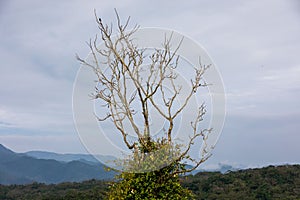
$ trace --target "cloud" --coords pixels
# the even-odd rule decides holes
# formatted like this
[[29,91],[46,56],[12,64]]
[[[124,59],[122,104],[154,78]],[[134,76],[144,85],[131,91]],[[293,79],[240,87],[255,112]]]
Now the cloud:
[[[35,148],[51,150],[54,145],[61,151],[80,148],[73,127],[71,103],[73,81],[79,66],[74,57],[75,52],[84,57],[89,51],[84,42],[94,37],[98,31],[95,25],[93,9],[97,8],[97,13],[104,21],[116,23],[113,8],[117,8],[121,18],[131,15],[133,24],[137,23],[144,27],[160,27],[174,29],[193,38],[206,48],[222,74],[227,94],[227,119],[223,135],[216,149],[217,160],[228,160],[232,162],[259,163],[266,161],[297,161],[299,148],[296,142],[300,140],[296,132],[299,128],[296,121],[299,117],[299,68],[300,36],[299,11],[295,6],[296,1],[267,0],[241,1],[230,0],[225,2],[205,1],[181,1],[177,0],[172,2],[155,0],[151,2],[134,0],[116,1],[90,1],[84,2],[77,0],[71,1],[40,1],[36,0],[22,1],[11,0],[0,3],[0,26],[5,28],[0,28],[0,57],[1,61],[0,74],[0,124],[2,135],[1,142],[5,141],[20,150]],[[36,132],[40,131],[46,133],[35,140],[34,137],[24,136],[26,132]],[[10,127],[16,131],[13,136],[3,134]],[[59,138],[57,132],[68,134]],[[23,146],[21,140],[27,141]]]
[[[81,144],[79,139],[76,137],[71,136],[73,135],[63,135],[59,136],[55,135],[37,135],[33,136],[29,135],[0,135],[0,139],[1,143],[10,149],[16,152],[20,152],[21,153],[34,150],[40,150],[53,152],[60,153],[87,153],[87,152]],[[55,148],[52,147],[55,146]]]
[[[0,128],[10,128],[22,130],[23,128],[23,133],[30,134],[34,131],[40,130],[40,135],[47,132],[60,133],[69,133],[74,130],[73,125],[72,116],[69,114],[60,113],[55,111],[53,112],[49,111],[29,110],[24,110],[24,109],[20,111],[16,109],[12,110],[8,108],[0,107]],[[1,133],[5,133],[3,130]],[[47,109],[47,107],[44,108]]]
[[7,123],[20,128],[33,128],[33,129],[45,127],[49,128],[49,126],[55,125],[69,124],[72,122],[71,111],[71,105],[72,83],[64,79],[59,79],[40,71],[34,69],[34,63],[29,59],[25,59],[20,56],[3,51],[0,48],[1,57],[8,60],[4,63],[4,67],[0,68],[1,77],[0,82],[1,88],[0,86],[1,97],[0,102],[1,116],[1,120]]

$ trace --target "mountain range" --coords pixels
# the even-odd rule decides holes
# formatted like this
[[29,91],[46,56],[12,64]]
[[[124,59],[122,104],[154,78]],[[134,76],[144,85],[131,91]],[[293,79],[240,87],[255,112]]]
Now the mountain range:
[[0,184],[8,185],[9,184],[23,184],[35,182],[46,183],[46,184],[66,182],[80,182],[85,180],[94,179],[103,180],[112,179],[116,172],[105,170],[105,165],[99,162],[95,158],[94,161],[90,155],[77,155],[67,154],[66,156],[58,154],[46,152],[39,152],[17,153],[12,151],[0,144]]
[[95,156],[87,154],[60,154],[51,152],[41,151],[30,151],[23,154],[25,155],[39,159],[51,159],[63,162],[80,161],[87,162],[92,164],[96,164],[99,163],[99,160],[103,161],[104,163],[115,160],[116,158],[112,156],[103,155],[99,155]]
[[[31,151],[24,153],[15,153],[4,146],[0,144],[0,184],[6,185],[13,184],[24,184],[36,182],[49,184],[53,184],[65,182],[79,182],[92,179],[103,180],[113,179],[117,172],[105,170],[106,166],[99,161],[108,162],[117,159],[113,156],[97,155],[97,160],[93,155],[83,154],[60,154],[51,152],[39,151]],[[195,170],[190,174],[197,174],[198,172],[209,171],[217,171],[225,174],[228,171],[235,171],[239,169],[223,163],[223,164],[219,164],[213,169],[208,170],[203,169]]]

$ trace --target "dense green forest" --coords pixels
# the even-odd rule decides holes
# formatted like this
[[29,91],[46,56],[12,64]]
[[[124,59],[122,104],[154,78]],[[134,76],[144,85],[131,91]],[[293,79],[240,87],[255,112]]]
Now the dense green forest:
[[[245,200],[249,199],[262,199],[260,200],[275,199],[300,199],[300,165],[287,165],[283,166],[271,166],[259,169],[250,169],[233,172],[228,172],[224,174],[217,172],[202,172],[195,175],[191,175],[183,177],[181,179],[183,185],[193,191],[198,199],[241,199]],[[55,185],[53,184],[49,185],[36,183],[25,185],[14,185],[6,186],[0,185],[0,200],[28,199],[33,200],[52,199],[104,199],[109,183],[109,182],[95,180],[91,180],[80,183],[63,183]]]

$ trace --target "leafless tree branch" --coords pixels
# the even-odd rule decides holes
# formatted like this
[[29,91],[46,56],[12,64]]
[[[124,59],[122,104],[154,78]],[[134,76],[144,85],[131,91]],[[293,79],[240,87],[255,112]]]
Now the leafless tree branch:
[[[97,77],[97,85],[93,94],[93,98],[101,100],[107,108],[108,112],[104,117],[96,117],[100,122],[111,119],[115,126],[122,135],[125,143],[129,149],[136,149],[138,143],[150,151],[152,147],[148,146],[151,140],[150,119],[149,109],[151,105],[163,119],[168,120],[167,137],[168,144],[172,144],[172,136],[175,118],[186,108],[192,97],[197,91],[199,87],[204,87],[208,85],[203,81],[203,75],[210,65],[202,65],[199,60],[199,66],[195,66],[195,76],[191,81],[190,89],[187,95],[183,99],[182,105],[175,109],[175,101],[180,97],[182,86],[175,84],[178,76],[175,70],[180,65],[180,58],[177,54],[184,39],[183,37],[173,51],[171,47],[173,33],[169,37],[166,35],[161,49],[156,49],[148,56],[145,55],[146,49],[140,49],[134,42],[133,35],[140,28],[137,24],[129,31],[127,31],[130,24],[130,18],[129,16],[123,25],[117,11],[115,10],[117,21],[117,34],[113,37],[113,25],[103,24],[102,19],[98,17],[95,10],[95,16],[99,31],[101,36],[100,40],[104,43],[104,48],[98,48],[98,42],[99,38],[97,35],[94,40],[88,40],[87,45],[91,51],[92,60],[87,61],[76,55],[77,60],[83,65],[91,68]],[[190,139],[186,148],[176,160],[179,161],[185,159],[195,163],[194,167],[185,171],[174,172],[174,174],[187,172],[195,169],[210,156],[205,156],[198,160],[191,158],[189,154],[191,147],[197,138],[201,138],[205,143],[208,135],[212,129],[198,130],[199,124],[202,120],[205,113],[204,103],[199,108],[196,118],[191,124],[193,134]],[[124,124],[128,122],[139,140],[130,144],[127,138],[128,134]],[[134,116],[138,114],[142,115],[144,126],[141,131]],[[141,108],[141,112],[136,111],[133,106],[134,102],[139,102]],[[172,94],[168,94],[164,85],[168,83],[171,84]],[[128,89],[129,85],[133,85],[136,90],[130,95]],[[150,64],[145,68],[143,65],[146,59],[150,59]],[[158,97],[163,103],[163,107],[159,104]],[[146,78],[143,73],[147,74]],[[204,151],[203,155],[206,155]]]

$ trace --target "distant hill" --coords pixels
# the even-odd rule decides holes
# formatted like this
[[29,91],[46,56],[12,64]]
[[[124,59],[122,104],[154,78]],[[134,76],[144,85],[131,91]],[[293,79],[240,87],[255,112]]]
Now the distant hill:
[[116,158],[112,156],[101,155],[97,155],[97,160],[94,156],[86,154],[60,154],[51,152],[39,151],[30,151],[23,154],[25,154],[25,155],[36,158],[41,159],[51,159],[63,162],[77,161],[84,160],[90,162],[90,163],[99,164],[100,162],[101,161],[105,163],[108,162],[115,160]]
[[4,145],[0,144],[0,165],[2,161],[3,162],[6,162],[11,160],[17,157],[17,154],[3,146]]
[[110,172],[105,171],[105,166],[99,162],[98,163],[87,161],[83,159],[75,160],[68,162],[63,162],[52,159],[40,159],[29,156],[25,154],[19,154],[12,151],[0,144],[0,184],[20,184],[36,182],[45,183],[58,183],[71,181],[72,182],[78,182],[91,179],[97,179],[101,180],[113,178],[115,172],[110,171]]
[[[24,153],[16,153],[12,151],[0,144],[0,184],[20,184],[36,182],[47,183],[59,183],[69,181],[82,181],[90,179],[96,179],[98,180],[109,179],[113,177],[115,173],[104,171],[104,165],[99,161],[108,162],[117,159],[113,156],[99,155],[96,156],[98,159],[91,155],[85,154],[62,154],[40,151],[31,151]],[[189,173],[194,175],[199,172],[208,171],[218,171],[225,174],[228,171],[234,171],[239,170],[230,165],[221,163],[214,168],[209,170],[201,169]]]
[[[200,172],[219,172],[223,174],[229,172],[237,171],[245,168],[230,165],[230,164],[223,163],[219,163],[212,168],[201,168],[201,167],[187,174],[190,175],[194,175]],[[188,165],[187,164],[187,168],[192,168],[192,166]]]

